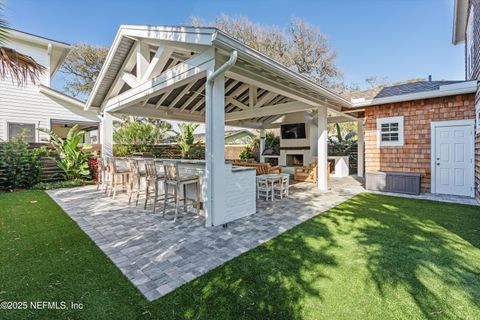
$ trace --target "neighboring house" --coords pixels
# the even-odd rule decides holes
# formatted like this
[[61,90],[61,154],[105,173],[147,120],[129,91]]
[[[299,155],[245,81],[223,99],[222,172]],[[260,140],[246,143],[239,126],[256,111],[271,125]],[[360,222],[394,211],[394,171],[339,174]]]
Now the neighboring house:
[[[452,41],[455,45],[464,43],[465,47],[465,72],[467,80],[480,80],[480,0],[455,0],[454,9],[454,15],[453,34]],[[476,158],[476,195],[480,199],[480,91],[477,86],[476,97],[476,136],[475,140],[476,146],[475,150]]]
[[[254,139],[256,135],[252,130],[246,129],[239,129],[235,130],[226,130],[225,133],[225,145],[243,145],[251,143]],[[201,133],[199,134],[195,134],[195,141],[201,142],[205,143],[205,133]]]
[[416,173],[421,175],[421,191],[474,197],[474,143],[475,97],[477,86],[476,81],[421,81],[411,83],[353,93],[351,99],[356,111],[364,111],[365,135],[365,166],[367,185],[369,185],[369,179],[373,179],[378,171],[388,172]]
[[99,120],[94,112],[84,110],[84,103],[51,88],[50,87],[51,80],[62,64],[70,49],[70,45],[57,41],[15,30],[9,29],[10,40],[5,45],[33,58],[37,62],[45,67],[47,71],[41,75],[39,83],[35,84],[29,82],[24,86],[19,86],[9,78],[0,81],[0,140],[6,141],[25,130],[28,142],[45,142],[49,137],[36,129],[40,128],[50,129],[64,138],[69,129],[76,124],[87,131],[85,142],[98,143],[98,130]]

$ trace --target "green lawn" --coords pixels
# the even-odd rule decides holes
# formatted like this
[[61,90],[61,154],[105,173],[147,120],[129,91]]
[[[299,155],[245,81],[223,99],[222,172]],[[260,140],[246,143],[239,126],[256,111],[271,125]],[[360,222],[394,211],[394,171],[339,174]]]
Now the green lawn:
[[323,214],[306,222],[259,247],[231,261],[156,301],[148,302],[66,214],[42,190],[0,194],[0,301],[61,301],[81,303],[83,310],[0,310],[0,319],[48,318],[75,319],[155,319],[159,318],[218,319],[436,319],[445,318],[480,319],[480,207],[475,207],[366,194],[362,194]]

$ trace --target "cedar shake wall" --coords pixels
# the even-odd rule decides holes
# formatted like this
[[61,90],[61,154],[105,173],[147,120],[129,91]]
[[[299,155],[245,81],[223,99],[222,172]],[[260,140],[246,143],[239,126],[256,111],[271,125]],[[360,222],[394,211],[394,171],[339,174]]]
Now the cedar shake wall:
[[476,173],[475,184],[476,196],[480,201],[480,132],[477,132],[476,135],[475,155],[475,167]]
[[[421,174],[421,192],[431,192],[431,126],[432,121],[475,119],[475,93],[462,95],[380,105],[365,108],[365,171],[385,171],[412,172]],[[400,147],[377,147],[376,118],[404,116],[404,145]],[[479,150],[477,145],[477,159]]]

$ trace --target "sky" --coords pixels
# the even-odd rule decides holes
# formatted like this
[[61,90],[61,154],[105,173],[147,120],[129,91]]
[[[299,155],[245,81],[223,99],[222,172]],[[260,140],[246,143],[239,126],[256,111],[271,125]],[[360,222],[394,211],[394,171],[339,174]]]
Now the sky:
[[[346,83],[364,85],[364,79],[369,76],[386,77],[392,82],[432,75],[433,79],[464,79],[464,68],[463,45],[453,46],[451,42],[452,30],[453,0],[343,0],[339,1],[325,0],[210,0],[177,0],[173,1],[149,0],[128,1],[124,0],[81,1],[51,0],[4,0],[6,7],[5,12],[7,20],[13,28],[70,43],[84,42],[104,46],[111,44],[120,24],[176,25],[188,23],[190,17],[196,16],[208,21],[221,14],[245,16],[255,22],[287,29],[291,17],[299,17],[318,27],[327,37],[330,45],[338,54],[336,64],[342,72]],[[54,83],[55,87],[62,89],[62,77],[60,73]]]

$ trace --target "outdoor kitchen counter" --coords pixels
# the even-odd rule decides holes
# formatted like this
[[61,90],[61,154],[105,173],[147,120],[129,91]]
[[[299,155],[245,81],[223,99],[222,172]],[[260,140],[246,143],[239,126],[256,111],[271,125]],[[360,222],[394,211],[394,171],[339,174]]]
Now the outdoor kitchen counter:
[[[235,167],[229,162],[225,162],[225,187],[222,193],[225,200],[225,212],[222,213],[223,223],[229,222],[254,213],[256,212],[256,172],[255,168],[245,167]],[[200,177],[201,191],[201,197],[202,205],[206,200],[206,187],[205,172],[206,160],[176,159],[159,159],[159,161],[172,161],[178,163],[180,175],[197,175]],[[191,184],[186,191],[189,198],[194,198],[195,187]],[[203,209],[200,213],[203,215]],[[214,195],[217,197],[220,195]]]

